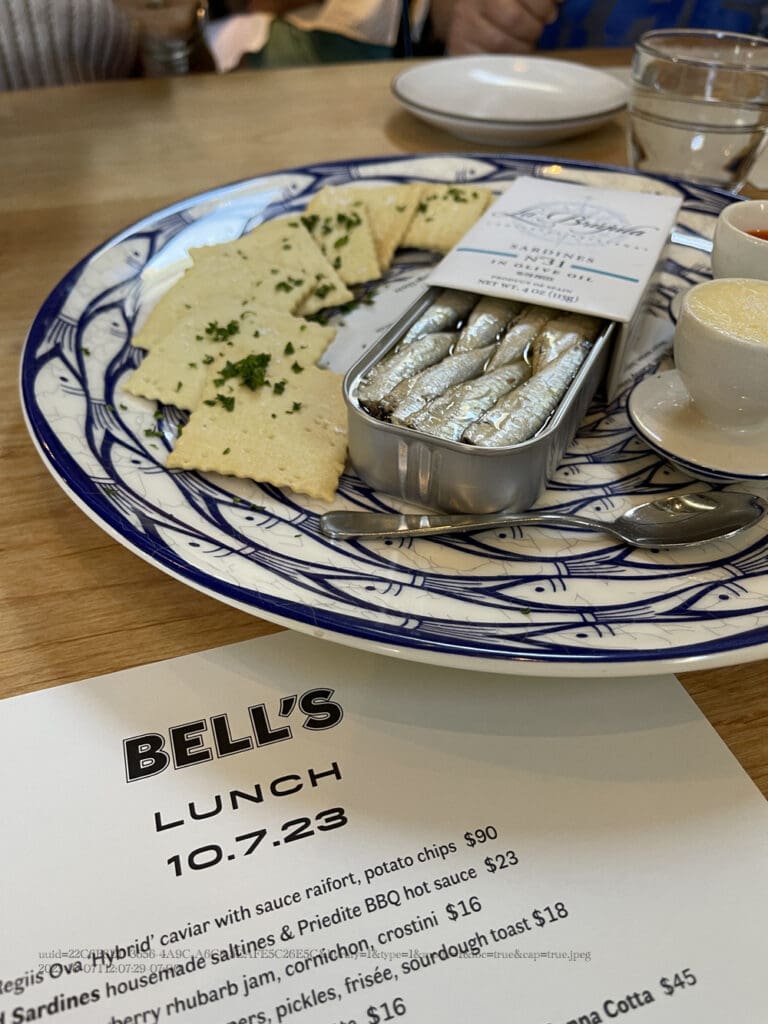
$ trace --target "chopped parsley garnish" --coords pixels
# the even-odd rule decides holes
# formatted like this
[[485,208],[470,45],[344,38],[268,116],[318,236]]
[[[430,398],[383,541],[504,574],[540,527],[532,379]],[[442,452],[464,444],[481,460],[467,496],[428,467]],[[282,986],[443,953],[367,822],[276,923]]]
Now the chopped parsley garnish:
[[353,229],[361,224],[361,217],[356,213],[349,215],[339,211],[336,218],[337,224],[349,230]]
[[303,372],[304,368],[302,365],[295,361],[291,367],[292,372],[297,374]]
[[219,376],[214,381],[215,386],[220,387],[225,381],[238,377],[243,385],[251,390],[255,390],[267,384],[266,375],[266,370],[271,358],[268,353],[252,353],[233,363],[228,361],[221,370]]
[[290,355],[295,353],[295,349],[292,343],[289,341],[285,344],[284,353],[286,355]]
[[223,326],[216,321],[212,321],[205,327],[205,333],[211,338],[218,341],[224,341],[239,333],[240,328],[239,323],[235,320],[231,320],[229,323]]
[[229,412],[233,411],[235,404],[235,400],[234,396],[225,395],[218,393],[214,399],[205,400],[204,404],[212,407],[220,404]]
[[304,283],[303,279],[288,277],[286,280],[280,281],[275,285],[275,290],[278,291],[290,292],[296,287],[300,286]]

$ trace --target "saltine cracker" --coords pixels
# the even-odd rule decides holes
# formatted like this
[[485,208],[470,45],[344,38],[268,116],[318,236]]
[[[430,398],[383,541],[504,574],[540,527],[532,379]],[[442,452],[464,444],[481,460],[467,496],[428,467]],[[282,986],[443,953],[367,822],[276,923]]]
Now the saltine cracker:
[[220,473],[292,490],[323,501],[332,501],[347,458],[347,414],[342,392],[343,376],[314,366],[301,364],[291,355],[279,354],[269,363],[268,376],[271,382],[286,382],[279,390],[268,384],[253,390],[235,378],[221,380],[227,361],[238,361],[251,347],[241,342],[223,359],[210,366],[201,404],[190,417],[167,460],[168,468]]
[[278,311],[241,305],[240,301],[223,294],[199,306],[148,353],[124,385],[126,392],[191,411],[198,406],[210,367],[243,343],[253,352],[267,352],[276,358],[289,345],[306,366],[317,361],[335,336],[335,328],[307,321]]
[[448,253],[474,224],[494,198],[490,190],[481,186],[448,184],[429,185],[424,191],[402,243],[404,247],[423,249],[434,252]]

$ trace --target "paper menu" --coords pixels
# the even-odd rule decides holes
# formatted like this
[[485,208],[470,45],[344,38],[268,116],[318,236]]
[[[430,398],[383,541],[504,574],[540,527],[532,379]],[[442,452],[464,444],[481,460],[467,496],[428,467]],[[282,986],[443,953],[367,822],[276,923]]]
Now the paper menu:
[[0,703],[4,824],[0,848],[3,918],[0,960],[0,1020],[189,1021],[486,1021],[561,1024],[574,1020],[763,1021],[768,1017],[762,974],[768,893],[765,848],[768,818],[760,795],[673,677],[610,681],[524,679],[407,664],[288,633]]
[[432,272],[428,283],[585,313],[626,323],[632,319],[659,259],[681,204],[681,198],[588,186],[531,177],[518,177]]

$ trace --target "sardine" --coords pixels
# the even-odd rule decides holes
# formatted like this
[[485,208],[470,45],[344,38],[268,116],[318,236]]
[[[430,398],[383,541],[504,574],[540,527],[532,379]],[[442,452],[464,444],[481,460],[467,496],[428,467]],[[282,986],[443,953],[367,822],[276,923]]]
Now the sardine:
[[399,348],[373,367],[360,385],[358,391],[358,400],[361,405],[375,415],[379,414],[382,399],[401,382],[444,358],[455,343],[458,335],[454,332],[442,332],[427,335],[414,341],[407,346]]
[[479,301],[470,314],[466,324],[461,330],[455,351],[462,352],[481,347],[497,340],[500,334],[520,311],[523,305],[519,302],[486,296]]
[[468,427],[461,438],[468,443],[485,447],[496,447],[517,444],[529,439],[542,427],[559,403],[584,360],[591,346],[589,342],[583,341],[572,346],[525,383],[501,399],[476,422]]
[[566,314],[547,322],[531,344],[530,359],[533,374],[535,374],[572,345],[582,340],[594,341],[600,329],[600,320],[594,317],[580,314]]
[[548,320],[557,315],[557,311],[551,308],[533,305],[525,307],[511,326],[506,332],[488,366],[489,371],[524,357],[526,350],[541,329]]
[[412,416],[426,405],[428,401],[442,394],[451,386],[478,376],[482,371],[493,350],[494,346],[490,345],[467,352],[451,355],[407,380],[403,380],[393,391],[382,399],[381,405],[384,410],[391,412],[391,422],[406,426]]
[[431,401],[411,418],[408,425],[432,436],[458,441],[466,428],[505,395],[530,377],[530,365],[521,359],[469,381],[452,386],[442,395]]
[[478,300],[478,295],[450,289],[445,289],[437,296],[435,300],[412,325],[399,343],[399,347],[406,345],[423,336],[452,329],[460,325],[470,312]]

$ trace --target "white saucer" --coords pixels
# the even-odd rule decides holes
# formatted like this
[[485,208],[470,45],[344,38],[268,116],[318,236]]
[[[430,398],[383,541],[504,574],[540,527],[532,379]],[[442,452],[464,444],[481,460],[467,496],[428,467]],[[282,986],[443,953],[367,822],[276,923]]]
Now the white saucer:
[[634,389],[629,396],[628,414],[634,428],[652,448],[683,472],[695,478],[719,483],[749,480],[768,480],[768,428],[764,426],[743,430],[721,427],[705,419],[695,407],[676,369],[645,377]]
[[577,63],[535,56],[480,55],[442,59],[418,65],[398,74],[392,81],[392,92],[402,105],[416,116],[464,140],[486,144],[509,143],[535,144],[553,141],[591,130],[606,122],[627,104],[627,85],[611,74]]

